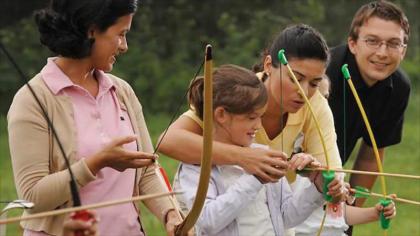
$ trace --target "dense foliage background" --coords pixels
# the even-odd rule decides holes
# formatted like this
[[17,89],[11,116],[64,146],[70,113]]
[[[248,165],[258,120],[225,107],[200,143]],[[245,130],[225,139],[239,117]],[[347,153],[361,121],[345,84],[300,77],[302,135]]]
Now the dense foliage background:
[[[296,1],[286,0],[281,1],[263,0],[246,1],[230,0],[195,1],[191,0],[142,0],[135,18],[131,31],[128,35],[129,51],[119,59],[113,73],[125,79],[132,85],[145,106],[145,113],[170,113],[179,100],[203,58],[203,48],[206,43],[210,43],[214,46],[215,64],[231,63],[238,64],[249,68],[258,61],[260,52],[266,47],[273,37],[287,25],[295,23],[304,23],[314,26],[324,35],[331,47],[345,42],[349,26],[353,15],[360,6],[367,1],[357,0],[300,0]],[[47,0],[16,1],[2,0],[0,19],[0,39],[12,53],[28,77],[32,77],[43,67],[50,52],[39,43],[38,34],[32,15],[33,10],[46,5]],[[420,10],[420,2],[415,0],[396,1],[406,11],[411,25],[411,35],[406,59],[403,66],[414,83],[418,83],[420,59],[420,19],[416,11]],[[6,114],[13,95],[22,84],[16,72],[9,64],[4,55],[0,53],[0,113]]]

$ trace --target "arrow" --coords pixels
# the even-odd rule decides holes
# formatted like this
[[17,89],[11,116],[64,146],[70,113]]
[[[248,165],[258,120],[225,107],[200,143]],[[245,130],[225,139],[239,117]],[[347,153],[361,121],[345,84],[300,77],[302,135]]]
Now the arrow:
[[125,199],[116,200],[103,202],[101,203],[87,205],[57,210],[38,213],[25,216],[21,217],[15,217],[4,220],[0,220],[0,225],[29,220],[33,219],[46,217],[63,214],[74,212],[77,212],[89,209],[93,209],[106,207],[116,205],[122,204],[130,202],[140,201],[148,199],[157,198],[177,194],[181,194],[184,192],[174,192],[170,193],[166,192],[164,193],[158,193],[154,194],[142,195]]

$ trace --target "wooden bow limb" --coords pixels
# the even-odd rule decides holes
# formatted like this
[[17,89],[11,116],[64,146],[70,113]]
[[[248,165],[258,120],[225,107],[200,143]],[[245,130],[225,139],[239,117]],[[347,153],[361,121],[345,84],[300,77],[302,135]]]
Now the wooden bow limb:
[[[396,177],[401,178],[416,179],[420,179],[420,176],[404,174],[391,173],[381,172],[373,172],[356,170],[352,170],[335,168],[330,168],[329,170],[332,170],[336,172],[350,173],[355,174],[368,175],[381,176]],[[305,168],[302,170],[315,171],[319,171],[328,170],[326,167],[319,167],[317,168]]]
[[17,217],[9,218],[4,220],[0,220],[0,225],[12,223],[22,221],[32,220],[33,219],[46,217],[63,214],[84,210],[91,209],[101,208],[116,205],[132,202],[140,201],[148,199],[163,197],[172,195],[176,194],[180,194],[183,192],[174,192],[170,193],[164,192],[166,193],[158,193],[138,196],[125,199],[109,201],[93,204],[75,207],[56,210],[38,213],[25,216],[21,217]]
[[175,235],[178,236],[182,236],[187,235],[188,231],[194,226],[200,214],[207,196],[207,192],[208,188],[212,165],[211,161],[213,138],[213,103],[212,72],[212,49],[211,45],[207,45],[206,48],[204,70],[204,92],[203,133],[203,148],[201,160],[201,167],[199,181],[197,189],[196,197],[190,211],[182,223],[176,228]]

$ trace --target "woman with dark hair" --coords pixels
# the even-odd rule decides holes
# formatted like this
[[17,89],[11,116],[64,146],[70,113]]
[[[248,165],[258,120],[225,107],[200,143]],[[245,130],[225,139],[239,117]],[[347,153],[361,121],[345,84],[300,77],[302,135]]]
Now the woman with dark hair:
[[[253,68],[257,75],[263,82],[268,94],[267,108],[262,119],[262,127],[255,135],[255,141],[260,144],[268,145],[271,150],[254,149],[232,145],[215,141],[213,151],[213,163],[217,165],[238,165],[246,171],[259,177],[262,182],[276,182],[282,177],[286,175],[288,164],[285,160],[293,156],[302,157],[312,156],[324,165],[326,164],[325,154],[313,119],[308,107],[285,66],[281,65],[277,56],[279,50],[284,49],[290,65],[310,101],[322,129],[329,157],[330,167],[341,168],[341,163],[337,146],[332,114],[327,101],[318,91],[318,87],[324,75],[329,58],[329,53],[327,45],[321,34],[309,26],[300,24],[288,27],[279,34],[268,49],[264,50],[261,63]],[[170,128],[161,145],[160,151],[172,157],[185,163],[198,164],[201,150],[202,129],[195,114],[190,110],[180,117]],[[296,175],[290,172],[287,176],[290,183],[296,182]],[[294,187],[298,191],[300,187],[305,188],[305,179],[302,183],[299,179]],[[188,147],[183,147],[180,143],[188,143]],[[322,212],[322,207],[317,208]]]
[[[305,191],[298,194],[293,194],[285,177],[276,183],[263,184],[254,176],[247,173],[239,166],[229,165],[214,165],[212,169],[207,196],[201,215],[196,224],[196,230],[199,235],[284,235],[285,228],[292,227],[304,221],[312,212],[316,208],[323,204],[323,197],[318,189],[322,189],[322,176],[315,171],[307,175],[312,183],[305,187]],[[253,143],[257,132],[261,127],[262,117],[267,106],[268,96],[266,87],[256,75],[251,71],[235,65],[223,65],[213,71],[213,139],[219,142],[242,147],[259,148],[268,148],[267,146]],[[174,181],[174,189],[184,190],[183,194],[178,196],[181,205],[191,209],[196,192],[200,170],[200,166],[181,163]],[[193,113],[187,113],[190,117],[202,120],[203,114],[203,77],[198,77],[191,84],[189,90],[189,105],[194,108]],[[308,155],[291,158],[290,164],[296,168],[302,168],[310,164],[317,166],[312,157]],[[336,180],[329,186],[332,195],[340,194],[340,181]]]
[[[152,164],[155,158],[152,145],[142,112],[142,108],[131,87],[123,80],[105,72],[110,72],[117,57],[127,51],[126,33],[130,30],[132,19],[137,7],[137,0],[53,0],[48,8],[36,12],[35,17],[42,43],[58,56],[49,58],[47,64],[29,83],[40,101],[41,105],[49,117],[62,144],[80,191],[81,204],[87,204],[116,199],[128,198],[134,195],[166,191],[153,168],[142,168]],[[8,114],[8,128],[10,149],[16,186],[19,197],[35,203],[35,207],[24,214],[46,211],[73,206],[69,185],[70,175],[59,147],[39,106],[26,85],[16,93]],[[98,209],[97,214],[100,219],[98,226],[99,233],[105,235],[144,235],[137,207],[133,202],[116,206]],[[23,221],[24,235],[62,235],[65,216],[54,216],[27,221]],[[173,233],[174,226],[180,222],[168,198],[159,198],[146,201],[146,206],[164,223],[169,234]]]

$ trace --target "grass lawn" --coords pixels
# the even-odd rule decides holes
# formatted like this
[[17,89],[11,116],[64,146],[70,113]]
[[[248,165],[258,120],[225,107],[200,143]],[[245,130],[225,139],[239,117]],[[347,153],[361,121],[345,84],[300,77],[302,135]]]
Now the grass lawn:
[[[407,111],[402,143],[393,147],[387,148],[384,168],[385,172],[419,175],[420,163],[418,161],[420,156],[420,152],[417,145],[420,144],[420,92],[414,88],[412,97]],[[6,122],[4,117],[0,117],[0,201],[7,200],[16,199],[16,191],[14,186],[7,141],[7,137]],[[420,208],[415,206],[397,203],[398,216],[393,220],[388,235],[402,236],[415,235],[420,235]],[[415,180],[411,180],[392,178],[386,178],[388,193],[397,193],[399,197],[420,201],[420,183]],[[146,230],[151,235],[165,235],[164,231],[160,224],[146,209],[142,207],[142,216]],[[148,121],[149,129],[154,140],[167,125],[168,118],[164,116],[156,116],[152,117],[145,117]],[[369,236],[370,235],[383,235],[377,222],[365,225],[355,227],[355,235]],[[177,166],[177,162],[161,155],[160,162],[167,171],[169,176],[172,177]],[[8,225],[7,235],[21,235],[21,228],[16,224]],[[366,206],[373,206],[379,199],[372,198],[367,201]],[[374,192],[380,193],[380,187],[378,180],[374,188]],[[351,168],[352,164],[351,160],[344,168]],[[9,215],[18,215],[22,212],[16,211]],[[4,208],[4,204],[0,203],[0,208]]]
[[[406,115],[402,142],[398,145],[387,148],[385,152],[384,172],[395,173],[402,173],[406,174],[419,175],[420,171],[420,162],[418,162],[420,157],[420,152],[418,148],[420,143],[420,98],[419,89],[413,91],[414,96],[412,96]],[[412,205],[397,203],[397,216],[392,222],[388,235],[403,236],[416,236],[420,235],[420,207]],[[385,179],[388,193],[396,193],[399,197],[413,200],[420,201],[420,183],[418,180],[394,178],[389,177]],[[383,235],[377,223],[356,226],[353,235]],[[378,202],[378,198],[369,198],[364,206],[372,206]],[[381,193],[381,188],[379,178],[375,184],[373,192]],[[353,159],[343,167],[349,170],[353,165]]]

